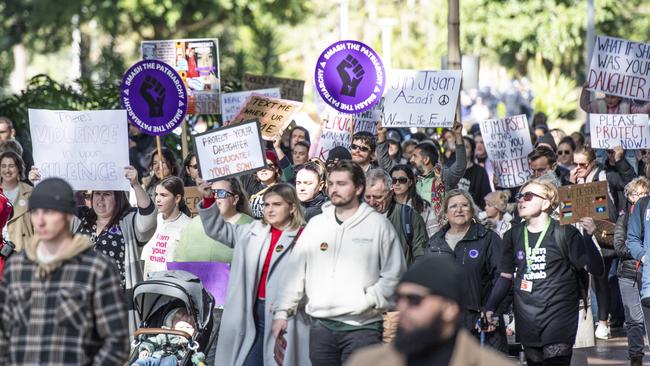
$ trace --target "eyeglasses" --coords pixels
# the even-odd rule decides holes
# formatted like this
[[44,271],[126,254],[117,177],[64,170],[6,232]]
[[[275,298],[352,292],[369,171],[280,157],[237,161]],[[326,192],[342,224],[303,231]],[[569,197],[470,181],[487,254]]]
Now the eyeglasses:
[[649,193],[647,192],[634,192],[629,195],[631,197],[642,197],[647,195]]
[[393,297],[393,301],[397,304],[398,303],[402,300],[406,300],[407,303],[409,307],[416,307],[420,305],[426,296],[427,295],[415,294],[407,294],[395,293]]
[[470,205],[468,204],[452,204],[454,205],[450,205],[448,208],[449,211],[456,210],[462,211],[464,210],[468,210],[470,209]]
[[557,154],[560,155],[570,155],[571,153],[571,151],[569,150],[558,150]]
[[581,168],[585,169],[591,164],[589,163],[574,163],[576,166]]
[[234,193],[231,192],[224,189],[215,189],[213,191],[217,199],[224,199],[228,197],[229,196],[234,196]]
[[517,193],[515,196],[515,200],[518,201],[522,200],[522,199],[527,202],[531,201],[534,197],[538,197],[542,199],[546,199],[547,198],[533,192],[528,191],[528,192],[521,193]]
[[407,177],[403,177],[403,176],[401,177],[392,177],[392,183],[393,185],[398,183],[400,184],[404,184],[408,183],[409,179]]
[[369,152],[370,150],[370,148],[369,147],[353,144],[351,144],[350,147],[351,150],[358,150],[364,152]]
[[189,165],[189,168],[196,169],[198,169],[198,164],[192,164],[194,165]]

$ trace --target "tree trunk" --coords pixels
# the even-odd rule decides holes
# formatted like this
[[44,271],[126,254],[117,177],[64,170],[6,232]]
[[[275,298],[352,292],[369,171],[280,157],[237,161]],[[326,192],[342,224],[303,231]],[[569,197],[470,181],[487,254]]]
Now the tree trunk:
[[14,68],[12,73],[10,77],[10,87],[12,92],[16,93],[20,92],[26,88],[27,77],[28,55],[28,51],[23,43],[18,43],[13,46],[12,50],[14,62]]

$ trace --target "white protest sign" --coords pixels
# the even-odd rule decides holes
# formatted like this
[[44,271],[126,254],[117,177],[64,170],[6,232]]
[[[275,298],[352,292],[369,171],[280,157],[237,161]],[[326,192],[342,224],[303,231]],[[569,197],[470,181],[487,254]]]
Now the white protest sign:
[[228,93],[221,93],[221,105],[222,119],[224,122],[232,120],[238,113],[247,101],[248,98],[254,93],[275,98],[281,98],[280,88],[270,88],[266,89]]
[[338,146],[342,146],[349,150],[351,143],[351,129],[353,126],[353,115],[342,113],[328,106],[325,111],[321,116],[322,125],[321,126],[322,130],[315,153],[316,157],[323,161],[327,159],[330,150]]
[[385,113],[382,126],[387,128],[396,127],[451,127],[454,121],[461,83],[462,70],[443,70],[439,71],[423,70],[392,70],[389,74],[389,82],[386,88],[384,108]]
[[265,156],[262,147],[262,142],[260,132],[260,126],[258,121],[248,121],[199,134],[193,136],[193,140],[201,177],[206,181],[211,182],[262,169],[266,164]]
[[528,180],[530,175],[530,171],[527,156],[533,149],[530,137],[529,126],[525,115],[518,115],[511,117],[507,117],[503,119],[491,119],[480,122],[480,128],[488,154],[488,156],[493,163],[495,173],[498,177],[497,186],[504,188],[512,188],[520,186]]
[[591,138],[591,148],[611,149],[617,146],[622,146],[625,150],[642,149],[646,149],[650,148],[649,135],[650,137],[649,116],[646,114],[589,114]]
[[128,124],[125,110],[72,111],[29,109],[29,119],[34,161],[43,179],[50,177],[60,177],[69,182],[75,190],[106,190],[129,191],[130,184],[124,175],[124,168],[129,165],[128,144]]
[[597,36],[588,74],[588,89],[622,97],[640,100],[650,101],[650,44],[625,40],[606,36]]

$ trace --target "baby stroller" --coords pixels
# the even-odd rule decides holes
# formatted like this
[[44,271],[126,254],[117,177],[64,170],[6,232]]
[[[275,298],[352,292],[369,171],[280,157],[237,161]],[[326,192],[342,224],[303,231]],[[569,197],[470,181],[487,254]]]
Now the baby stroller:
[[[161,271],[151,273],[146,281],[138,284],[134,287],[133,298],[134,308],[141,320],[140,324],[133,337],[132,350],[128,365],[130,365],[137,360],[139,355],[138,348],[142,342],[146,342],[148,338],[163,334],[185,338],[188,342],[183,356],[177,356],[177,365],[191,365],[192,356],[197,352],[207,353],[212,344],[212,336],[214,299],[212,295],[205,290],[197,277],[187,271]],[[179,309],[184,309],[193,318],[195,331],[193,335],[172,328],[171,320],[173,316]],[[169,347],[165,344],[163,356],[167,356],[177,353],[175,347]]]

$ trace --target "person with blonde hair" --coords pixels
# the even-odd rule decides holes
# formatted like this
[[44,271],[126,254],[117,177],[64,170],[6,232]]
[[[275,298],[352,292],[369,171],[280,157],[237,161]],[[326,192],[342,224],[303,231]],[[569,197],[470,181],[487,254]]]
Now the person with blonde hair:
[[504,190],[496,191],[490,193],[485,196],[485,211],[478,215],[481,218],[484,225],[489,228],[494,230],[502,238],[505,232],[511,228],[512,215],[508,211],[508,202],[511,196],[510,191]]
[[[217,342],[216,359],[215,365],[258,366],[275,364],[274,357],[275,338],[271,333],[271,323],[272,319],[271,306],[276,303],[290,271],[295,244],[301,233],[305,221],[300,206],[300,202],[293,186],[285,183],[277,183],[267,187],[262,197],[264,214],[263,219],[244,225],[238,225],[225,221],[209,183],[198,180],[197,190],[205,196],[198,206],[199,212],[206,234],[212,239],[234,248],[227,294]],[[308,342],[309,327],[306,318],[300,314],[289,321],[284,337],[287,343],[284,352],[284,365],[309,365]]]
[[549,215],[559,206],[559,194],[556,186],[547,180],[541,179],[533,179],[524,184],[515,198],[519,215],[524,221],[513,226],[504,236],[504,245],[505,249],[502,267],[510,266],[509,272],[514,274],[514,308],[516,333],[523,346],[528,366],[561,365],[570,366],[573,346],[577,333],[580,296],[584,298],[589,286],[585,284],[586,270],[598,277],[604,272],[602,257],[592,239],[596,226],[593,218],[582,218],[580,222],[585,232],[584,238],[576,228],[570,225],[561,225]]

